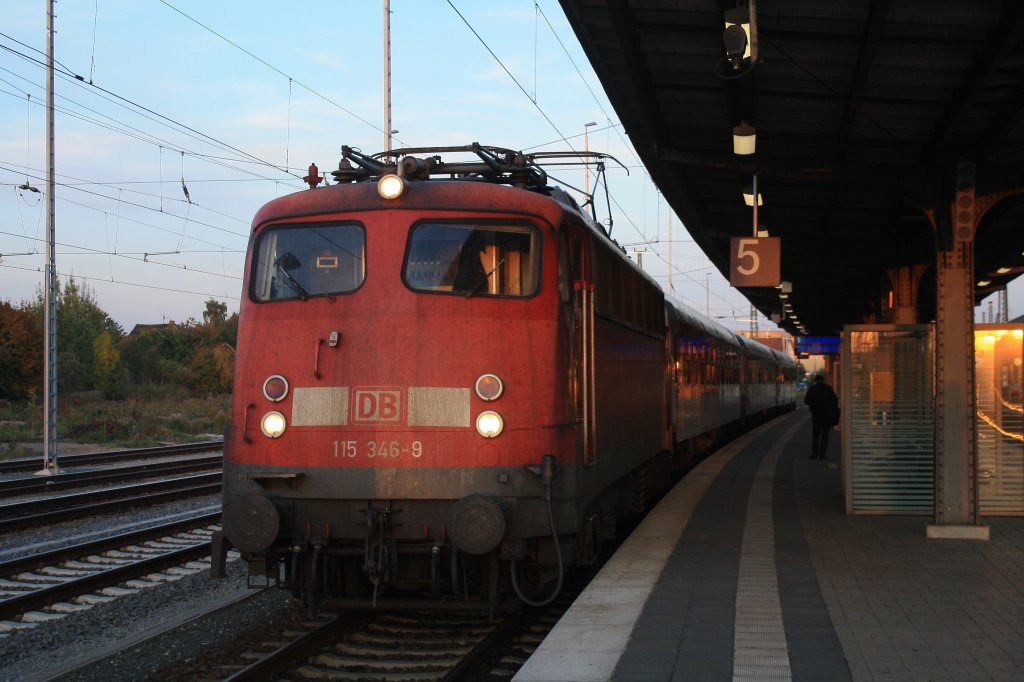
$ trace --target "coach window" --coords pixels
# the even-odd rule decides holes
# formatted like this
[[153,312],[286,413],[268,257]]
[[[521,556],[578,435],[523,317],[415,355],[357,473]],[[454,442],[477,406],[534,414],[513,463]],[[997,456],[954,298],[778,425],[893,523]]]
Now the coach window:
[[439,223],[431,222],[415,225],[410,235],[404,271],[404,280],[411,289],[426,292],[459,294],[466,297],[481,296],[527,297],[537,292],[539,264],[539,233],[528,225]]
[[260,302],[314,298],[348,293],[358,289],[365,279],[365,232],[360,224],[335,224],[331,225],[309,225],[276,227],[266,230],[259,235],[256,247],[252,289],[253,298]]

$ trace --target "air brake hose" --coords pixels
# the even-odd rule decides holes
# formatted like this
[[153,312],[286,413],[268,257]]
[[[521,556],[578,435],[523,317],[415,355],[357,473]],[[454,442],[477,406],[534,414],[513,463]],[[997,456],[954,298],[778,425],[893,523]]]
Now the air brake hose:
[[535,601],[524,596],[518,584],[517,575],[517,562],[515,556],[510,559],[510,570],[512,586],[518,598],[531,607],[541,607],[550,604],[559,594],[563,585],[564,573],[563,560],[554,520],[552,498],[552,490],[554,482],[555,468],[555,459],[553,455],[544,455],[542,459],[541,473],[545,490],[545,499],[551,531],[556,553],[558,568],[558,577],[556,585],[552,594],[542,601]]

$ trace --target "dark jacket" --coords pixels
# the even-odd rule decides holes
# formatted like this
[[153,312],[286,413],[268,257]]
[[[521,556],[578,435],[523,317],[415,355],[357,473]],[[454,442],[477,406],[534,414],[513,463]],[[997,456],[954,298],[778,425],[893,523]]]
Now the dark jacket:
[[831,387],[823,382],[816,382],[808,388],[804,398],[804,403],[809,407],[814,420],[828,423],[833,425],[838,423],[839,408],[838,397]]

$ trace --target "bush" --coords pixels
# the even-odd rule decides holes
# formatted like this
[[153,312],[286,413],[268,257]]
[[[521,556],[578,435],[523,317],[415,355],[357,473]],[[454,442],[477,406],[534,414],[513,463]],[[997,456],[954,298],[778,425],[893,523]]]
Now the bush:
[[234,373],[234,350],[226,344],[220,344],[215,346],[200,348],[195,354],[189,366],[188,374],[189,378],[189,385],[192,389],[207,395],[227,393],[231,392]]
[[31,309],[24,305],[16,309],[9,303],[0,301],[0,400],[32,400],[41,391],[43,380],[43,337]]

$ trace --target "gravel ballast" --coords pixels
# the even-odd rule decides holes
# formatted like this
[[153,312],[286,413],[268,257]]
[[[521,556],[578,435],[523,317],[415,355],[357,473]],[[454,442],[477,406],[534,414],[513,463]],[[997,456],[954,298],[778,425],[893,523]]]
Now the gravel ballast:
[[[201,612],[213,604],[236,595],[246,587],[246,567],[241,561],[229,563],[226,578],[214,581],[207,570],[131,594],[64,617],[39,623],[34,627],[0,638],[0,648],[4,653],[0,667],[0,680],[46,679],[56,669],[98,650],[118,646],[180,620],[183,615]],[[101,664],[70,673],[60,679],[108,681],[194,679],[185,671],[211,651],[232,650],[243,640],[247,629],[261,630],[266,623],[295,616],[291,595],[284,590],[269,590],[225,609],[212,616],[183,625],[166,634],[135,643],[119,655],[105,659]],[[224,660],[233,665],[237,660]]]

